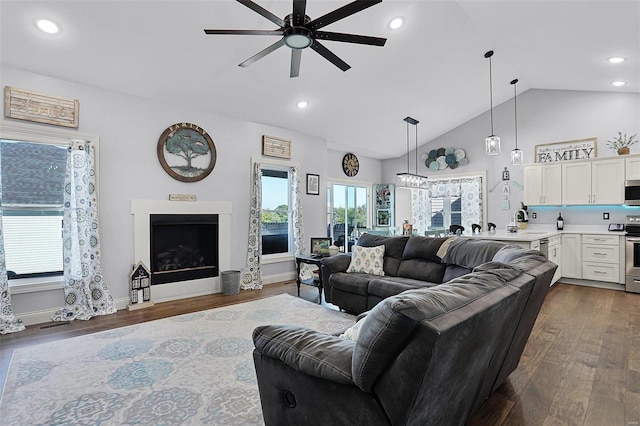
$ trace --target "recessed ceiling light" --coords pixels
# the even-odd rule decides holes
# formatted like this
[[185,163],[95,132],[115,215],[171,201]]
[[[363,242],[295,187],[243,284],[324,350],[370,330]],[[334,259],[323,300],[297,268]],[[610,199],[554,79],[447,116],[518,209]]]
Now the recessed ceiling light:
[[621,87],[626,85],[628,83],[624,81],[614,81],[610,84],[616,87]]
[[49,34],[57,34],[60,30],[60,29],[59,25],[50,20],[46,19],[38,19],[36,22],[36,26],[42,31]]
[[297,108],[302,109],[306,108],[308,106],[308,102],[306,101],[300,101],[296,104]]
[[623,62],[627,59],[623,57],[611,57],[607,59],[610,63],[614,63],[615,64]]
[[390,29],[397,29],[403,25],[404,21],[405,20],[401,17],[398,17],[394,18],[390,21],[389,26]]

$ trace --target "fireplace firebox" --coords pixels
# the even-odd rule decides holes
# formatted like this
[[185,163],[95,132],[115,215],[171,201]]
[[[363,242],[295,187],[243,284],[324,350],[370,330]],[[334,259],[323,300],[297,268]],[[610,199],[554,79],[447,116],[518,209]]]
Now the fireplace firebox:
[[219,276],[219,243],[218,214],[150,214],[150,243],[151,283],[153,285],[184,281]]

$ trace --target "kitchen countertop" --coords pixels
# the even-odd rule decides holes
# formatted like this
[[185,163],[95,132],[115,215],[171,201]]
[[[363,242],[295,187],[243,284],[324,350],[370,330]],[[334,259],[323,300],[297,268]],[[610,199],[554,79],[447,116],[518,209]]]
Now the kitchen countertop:
[[508,232],[504,229],[500,229],[492,232],[484,231],[478,234],[464,233],[463,236],[481,239],[504,241],[516,241],[529,242],[564,234],[584,234],[624,236],[625,232],[618,232],[608,231],[608,225],[571,225],[565,226],[565,229],[561,231],[555,229],[555,225],[551,226],[539,225],[529,226],[524,230],[519,230],[515,233]]

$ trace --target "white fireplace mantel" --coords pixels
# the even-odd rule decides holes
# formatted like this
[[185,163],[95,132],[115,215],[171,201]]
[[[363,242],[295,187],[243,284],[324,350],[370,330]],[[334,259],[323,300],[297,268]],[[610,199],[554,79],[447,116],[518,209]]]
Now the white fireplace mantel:
[[[230,255],[231,250],[230,239],[232,203],[225,201],[203,201],[195,202],[134,199],[131,204],[131,212],[134,216],[134,254],[133,265],[141,261],[150,268],[150,215],[155,214],[218,214],[219,254],[219,271],[229,270],[231,264]],[[220,277],[211,277],[180,282],[155,285],[151,287],[151,297],[153,301],[160,302],[221,292]]]

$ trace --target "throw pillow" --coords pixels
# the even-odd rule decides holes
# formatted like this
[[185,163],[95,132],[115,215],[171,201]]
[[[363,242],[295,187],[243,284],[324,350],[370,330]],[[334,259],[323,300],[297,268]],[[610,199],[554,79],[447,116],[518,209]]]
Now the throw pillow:
[[355,342],[357,340],[360,329],[361,326],[364,321],[362,320],[357,322],[352,326],[347,329],[341,334],[339,336],[340,338],[344,338]]
[[346,272],[351,273],[364,273],[374,275],[384,276],[384,270],[383,270],[385,246],[381,244],[380,246],[368,247],[354,246],[353,249],[351,261],[349,266]]

